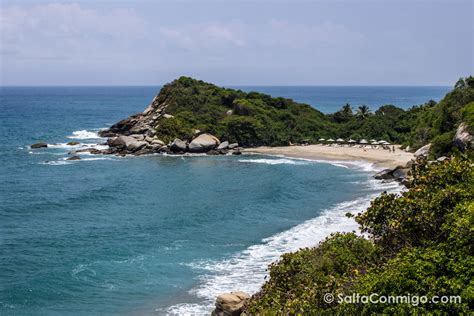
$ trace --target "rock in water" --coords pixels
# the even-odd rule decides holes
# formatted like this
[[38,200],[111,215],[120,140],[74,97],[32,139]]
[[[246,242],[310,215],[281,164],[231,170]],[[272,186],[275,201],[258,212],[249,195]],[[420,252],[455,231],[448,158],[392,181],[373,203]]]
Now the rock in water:
[[238,147],[240,145],[237,143],[232,143],[228,145],[228,149],[233,149]]
[[46,148],[49,146],[46,143],[42,142],[38,143],[37,143],[30,145],[30,148],[34,149],[41,148]]
[[428,145],[423,146],[417,150],[414,154],[415,157],[420,157],[422,156],[427,157],[429,153],[431,146],[431,144],[426,144]]
[[172,152],[176,153],[181,152],[185,152],[187,148],[186,143],[180,139],[176,138],[170,145],[170,148]]
[[73,156],[66,159],[68,160],[81,160],[81,158],[80,157],[76,155],[77,156]]
[[202,134],[197,137],[190,142],[189,147],[189,151],[195,153],[201,153],[206,152],[217,147],[220,143],[219,139],[212,135],[208,134]]
[[128,148],[131,144],[137,141],[135,138],[128,136],[119,136],[108,141],[108,145],[112,147],[124,148]]
[[236,316],[241,315],[243,307],[250,297],[250,295],[244,292],[234,292],[222,294],[217,297],[215,305],[215,309],[211,315],[216,316]]
[[373,177],[378,180],[387,180],[392,179],[394,178],[393,174],[393,170],[391,169],[385,169],[375,174]]
[[69,142],[66,144],[69,146],[73,146],[78,145],[81,143],[74,141]]

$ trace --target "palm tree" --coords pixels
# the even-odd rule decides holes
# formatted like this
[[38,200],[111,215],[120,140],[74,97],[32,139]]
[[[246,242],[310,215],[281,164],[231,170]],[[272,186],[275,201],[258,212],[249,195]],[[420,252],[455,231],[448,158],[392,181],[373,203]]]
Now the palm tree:
[[345,116],[348,117],[352,116],[352,114],[353,114],[351,105],[348,103],[342,107],[342,111]]
[[368,106],[364,105],[360,106],[359,105],[357,112],[357,116],[358,116],[363,119],[366,119],[370,114],[370,110]]

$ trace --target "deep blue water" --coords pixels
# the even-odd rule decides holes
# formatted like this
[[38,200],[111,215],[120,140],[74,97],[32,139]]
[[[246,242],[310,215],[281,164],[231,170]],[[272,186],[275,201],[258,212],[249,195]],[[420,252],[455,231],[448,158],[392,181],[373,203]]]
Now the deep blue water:
[[[362,163],[351,166],[260,156],[192,157],[176,157],[156,156],[125,158],[84,155],[81,161],[69,162],[65,160],[71,148],[64,143],[75,140],[92,147],[103,142],[94,132],[131,114],[143,110],[158,90],[150,87],[102,87],[10,88],[2,87],[0,94],[0,314],[158,314],[195,312],[199,314],[208,311],[216,294],[232,290],[255,291],[263,281],[266,265],[284,252],[315,244],[332,231],[354,229],[356,224],[343,216],[347,211],[358,212],[366,206],[370,198],[383,189],[397,189],[392,186],[383,187],[371,178],[371,167]],[[312,104],[325,104],[326,109],[348,102],[404,104],[408,102],[422,103],[428,99],[439,99],[445,88],[409,88],[398,96],[388,88],[306,88],[257,87],[263,92],[289,97]],[[51,148],[32,150],[27,146],[38,141],[47,141]]]

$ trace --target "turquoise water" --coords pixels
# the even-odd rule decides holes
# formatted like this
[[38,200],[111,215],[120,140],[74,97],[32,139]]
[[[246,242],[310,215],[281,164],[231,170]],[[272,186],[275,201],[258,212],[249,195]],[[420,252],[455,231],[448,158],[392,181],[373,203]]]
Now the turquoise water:
[[[277,259],[281,253],[316,244],[331,232],[339,230],[351,231],[357,226],[343,214],[363,210],[370,199],[382,190],[398,190],[397,185],[382,185],[371,178],[373,167],[363,163],[348,164],[305,161],[263,156],[187,157],[154,156],[125,158],[85,155],[81,161],[65,161],[70,148],[65,142],[76,140],[88,146],[99,146],[105,140],[97,138],[97,130],[131,114],[143,110],[158,89],[147,87],[6,88],[0,89],[0,202],[0,314],[182,314],[191,313],[202,314],[211,310],[215,294],[232,290],[256,291],[264,279],[266,265]],[[27,145],[37,141],[45,141],[52,146],[46,149],[30,150]],[[273,87],[283,95],[293,94],[298,100],[298,92]]]

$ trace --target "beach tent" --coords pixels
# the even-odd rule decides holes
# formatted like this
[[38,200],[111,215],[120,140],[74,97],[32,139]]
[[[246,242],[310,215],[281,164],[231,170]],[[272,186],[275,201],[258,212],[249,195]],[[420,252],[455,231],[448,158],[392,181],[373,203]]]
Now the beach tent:
[[367,140],[365,139],[363,139],[358,142],[361,144],[368,144]]
[[344,142],[344,140],[345,139],[339,138],[335,141],[340,142]]
[[356,141],[352,139],[351,139],[347,142],[350,143],[356,143]]
[[334,142],[334,139],[331,138],[326,141],[328,142]]
[[320,139],[318,140],[322,142],[326,140],[324,138],[320,138]]

